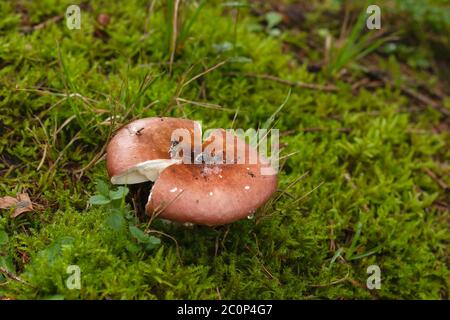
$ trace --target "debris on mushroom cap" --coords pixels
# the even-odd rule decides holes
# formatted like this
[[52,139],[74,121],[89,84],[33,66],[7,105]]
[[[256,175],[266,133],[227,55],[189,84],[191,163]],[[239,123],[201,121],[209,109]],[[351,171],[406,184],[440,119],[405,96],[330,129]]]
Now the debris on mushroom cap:
[[186,129],[190,133],[191,141],[177,141],[181,147],[185,144],[192,145],[195,139],[201,140],[201,128],[199,124],[193,120],[173,118],[155,117],[137,120],[132,122],[118,130],[107,146],[107,153],[106,158],[107,170],[113,184],[130,184],[141,183],[147,181],[154,181],[162,170],[175,163],[181,163],[182,159],[172,159],[170,153],[174,141],[170,140],[175,129]]
[[188,155],[184,155],[182,159],[174,158],[170,155],[173,145],[171,141],[172,130],[183,128],[189,130],[192,138],[176,142],[181,145],[187,144],[191,147],[201,139],[201,129],[198,123],[188,120],[169,118],[150,118],[135,121],[119,130],[107,147],[107,167],[113,183],[140,183],[146,181],[154,181],[147,200],[146,212],[151,215],[156,214],[161,218],[188,223],[215,225],[230,223],[250,215],[267,201],[276,189],[277,181],[276,173],[267,160],[258,155],[257,151],[243,140],[221,129],[213,131],[208,139],[201,145],[200,160],[193,163],[184,161]]

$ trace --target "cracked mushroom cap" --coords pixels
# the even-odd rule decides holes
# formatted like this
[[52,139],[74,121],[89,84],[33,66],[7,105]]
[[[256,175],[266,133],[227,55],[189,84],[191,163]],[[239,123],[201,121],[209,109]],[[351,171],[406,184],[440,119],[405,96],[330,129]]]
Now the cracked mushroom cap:
[[[223,151],[223,159],[233,158],[235,163],[174,164],[163,170],[154,185],[150,194],[146,209],[149,214],[155,214],[164,219],[208,225],[219,225],[233,222],[254,213],[256,209],[263,205],[276,190],[277,180],[275,169],[271,168],[267,160],[258,156],[257,151],[236,136],[232,136],[234,144],[226,143],[225,131],[219,129],[214,132],[211,138],[204,143],[204,147],[211,145],[218,136],[224,138],[214,145],[214,156]],[[256,155],[257,161],[250,161],[250,155]],[[245,157],[241,157],[241,151],[245,151]]]
[[[175,143],[181,145],[186,144],[193,145],[195,139],[201,140],[201,129],[200,124],[192,120],[175,118],[161,117],[154,117],[152,118],[139,119],[128,124],[119,129],[110,141],[107,147],[107,151],[106,160],[107,170],[113,184],[132,184],[155,180],[161,171],[173,164],[182,162],[182,158],[171,158],[171,151]],[[190,134],[191,139],[184,141],[172,141],[172,134],[176,129],[187,130]]]

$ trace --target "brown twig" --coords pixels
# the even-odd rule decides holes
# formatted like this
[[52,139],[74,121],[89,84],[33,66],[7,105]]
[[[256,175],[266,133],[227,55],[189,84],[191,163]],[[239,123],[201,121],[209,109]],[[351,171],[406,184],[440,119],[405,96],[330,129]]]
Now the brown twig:
[[[448,110],[439,103],[433,100],[427,96],[421,93],[416,91],[405,85],[400,85],[400,89],[402,93],[418,101],[425,105],[432,107],[446,116],[450,116],[450,111]],[[392,86],[396,86],[395,85],[394,81],[389,78],[385,76],[377,76],[378,79],[382,81],[386,84],[388,84]]]
[[30,26],[25,26],[21,28],[22,31],[29,32],[38,30],[42,29],[46,27],[52,23],[54,23],[58,22],[64,18],[64,16],[62,15],[56,15],[58,16],[54,16],[44,21],[34,25]]
[[403,85],[400,88],[402,92],[410,97],[415,99],[420,102],[433,108],[437,110],[446,116],[450,116],[450,111],[445,108],[435,101],[425,95],[415,91],[410,88]]

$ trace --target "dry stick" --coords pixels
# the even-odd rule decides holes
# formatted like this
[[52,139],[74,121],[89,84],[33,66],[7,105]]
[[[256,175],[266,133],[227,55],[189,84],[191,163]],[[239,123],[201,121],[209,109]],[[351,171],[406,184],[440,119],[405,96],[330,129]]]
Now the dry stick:
[[55,23],[63,19],[65,17],[62,15],[58,15],[50,18],[49,19],[35,25],[28,27],[29,26],[23,27],[22,26],[21,30],[26,32],[29,31],[34,31],[42,29],[46,27],[52,23]]
[[193,81],[214,70],[225,64],[228,60],[223,60],[225,61],[222,61],[212,67],[211,67],[197,75],[192,78],[183,84],[182,87],[183,88]]
[[448,188],[448,185],[441,179],[431,170],[428,168],[423,168],[422,170],[443,189],[445,189],[444,190]]
[[[151,214],[149,222],[147,224],[146,229],[150,229],[149,228],[153,221],[155,219],[161,214],[162,214],[164,210],[174,202],[183,194],[185,190],[184,190],[179,193],[168,203],[167,204],[163,203],[164,206],[160,206],[156,207],[153,214]],[[150,196],[149,198],[151,198]]]
[[53,138],[53,144],[57,143],[56,142],[56,138],[60,131],[72,121],[77,117],[74,115],[65,120],[62,125],[58,128],[57,129],[54,133]]
[[344,4],[345,10],[344,20],[341,26],[339,38],[340,42],[343,39],[347,32],[348,25],[350,18],[350,8],[347,2]]
[[298,131],[299,132],[315,132],[334,131],[346,133],[349,133],[353,130],[350,128],[333,128],[313,127],[305,127],[307,128],[303,128],[291,130],[286,131],[281,133],[280,136],[288,136],[294,134]]
[[232,129],[234,129],[235,122],[237,118],[238,114],[240,110],[240,106],[239,105],[236,109],[235,114],[234,114],[231,126]]
[[55,168],[60,160],[63,156],[67,149],[76,141],[81,138],[80,132],[78,132],[69,142],[63,149],[63,150],[59,152],[58,156],[54,163],[52,164],[48,170],[50,172],[55,169]]
[[172,65],[173,65],[176,48],[177,36],[178,36],[177,32],[178,20],[178,12],[180,0],[175,0],[173,16],[172,21],[172,35],[171,52],[169,64],[169,73],[173,72],[172,71]]
[[311,190],[301,197],[291,202],[291,203],[295,203],[300,201],[307,197],[308,196],[313,192],[319,188],[320,186],[324,184],[324,182],[320,182],[318,185]]
[[177,100],[181,95],[182,93],[186,77],[191,71],[194,67],[196,65],[192,64],[181,76],[181,80],[177,82],[175,93],[171,100],[168,104],[163,114],[166,114],[170,112],[174,107],[174,105],[179,106],[179,102]]
[[[32,92],[43,96],[46,95],[50,95],[59,96],[67,98],[68,96],[67,94],[52,88],[44,87],[36,87],[24,88],[20,88],[16,86],[15,90],[17,91]],[[50,91],[53,90],[55,91]]]
[[360,88],[371,89],[375,89],[384,85],[384,82],[382,81],[372,81],[366,78],[363,78],[363,79],[353,84],[351,88],[352,92],[357,93],[357,92]]
[[43,155],[39,164],[36,170],[37,171],[39,171],[42,166],[44,163],[45,159],[47,155],[47,152],[48,144],[45,144],[44,147]]
[[269,277],[270,278],[277,281],[278,282],[280,282],[278,278],[274,277],[272,273],[268,270],[258,256],[258,254],[255,254],[248,245],[245,245],[245,247],[250,253],[254,255],[254,256],[257,260],[261,266],[263,270]]
[[156,1],[154,0],[152,0],[149,6],[148,7],[147,13],[147,17],[144,24],[144,33],[146,36],[149,32],[149,28],[154,7]]
[[[309,191],[301,197],[292,201],[289,203],[287,204],[289,205],[288,208],[290,208],[290,206],[298,202],[303,200],[304,199],[316,190],[322,185],[325,183],[322,181],[315,187],[311,190]],[[260,220],[266,219],[271,216],[273,215],[273,213],[261,217]]]
[[282,160],[290,157],[301,152],[300,150],[298,151],[292,152],[286,155],[284,155],[278,158],[278,160]]
[[350,268],[348,267],[347,273],[345,277],[331,282],[327,284],[317,284],[307,285],[310,287],[318,287],[318,288],[322,287],[326,287],[337,284],[343,282],[347,280],[350,272]]
[[[400,89],[403,93],[412,98],[417,100],[425,105],[428,105],[433,108],[440,112],[446,116],[450,116],[450,111],[445,108],[441,105],[427,96],[418,92],[417,92],[410,88],[404,85],[400,85]],[[392,86],[395,86],[395,84],[392,80],[385,77],[379,76],[381,77],[377,77],[386,84],[388,84]]]
[[218,300],[222,300],[222,299],[219,288],[217,287],[216,286],[216,291],[218,295]]
[[218,251],[219,242],[219,238],[220,234],[216,237],[215,244],[215,248],[214,257],[217,257]]
[[333,221],[330,221],[330,243],[329,250],[333,252],[337,251],[336,250],[336,244],[334,238],[334,234]]
[[102,148],[92,159],[86,166],[74,171],[75,174],[80,174],[79,178],[81,178],[84,174],[84,172],[94,165],[95,165],[100,161],[104,159],[106,155],[106,153],[104,153],[106,148],[106,143]]
[[276,198],[275,198],[274,202],[278,201],[281,197],[284,194],[291,188],[301,180],[309,174],[309,171],[307,171],[301,175],[293,180],[284,190],[279,190],[281,191],[279,196]]
[[240,76],[256,78],[273,81],[294,87],[304,88],[307,89],[325,91],[330,92],[334,92],[339,91],[337,87],[333,85],[321,85],[301,82],[299,81],[291,81],[284,79],[279,78],[271,75],[265,74],[243,73],[233,72],[225,73],[232,76]]
[[190,79],[186,81],[184,81],[185,78],[188,73],[193,69],[194,65],[191,66],[183,75],[182,81],[180,81],[177,85],[176,92],[172,101],[169,105],[165,112],[167,113],[171,111],[173,107],[173,100],[177,106],[180,106],[180,102],[179,99],[185,87],[186,86],[190,83],[212,71],[218,68],[227,62],[227,60],[225,60],[204,71]]
[[227,228],[223,236],[221,243],[222,248],[225,249],[225,241],[228,234],[230,230],[230,225],[226,225],[228,226],[225,228]]
[[180,98],[176,98],[176,101],[179,102],[186,104],[190,104],[210,109],[221,110],[234,111],[231,109],[227,108],[220,106],[221,105],[211,103],[203,102],[189,100],[182,98],[178,97]]

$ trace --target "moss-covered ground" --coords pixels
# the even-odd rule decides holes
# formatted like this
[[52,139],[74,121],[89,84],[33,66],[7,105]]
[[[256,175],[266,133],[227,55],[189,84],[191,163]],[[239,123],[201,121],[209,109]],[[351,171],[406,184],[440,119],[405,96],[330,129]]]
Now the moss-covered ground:
[[[0,211],[0,297],[11,299],[337,299],[448,299],[449,191],[449,57],[450,11],[447,1],[378,1],[382,9],[381,30],[369,30],[356,19],[366,8],[363,2],[327,1],[302,1],[298,3],[182,1],[177,11],[174,1],[94,1],[81,3],[81,30],[68,30],[64,18],[65,10],[73,1],[0,1],[0,197],[28,193],[34,210],[11,218],[14,209]],[[89,197],[115,188],[95,181],[108,181],[104,158],[105,145],[115,128],[136,118],[155,116],[185,117],[202,121],[205,128],[259,128],[287,101],[272,123],[280,132],[281,153],[278,192],[254,217],[221,227],[183,226],[135,216],[130,207],[116,200],[106,205],[90,205]],[[368,290],[366,283],[368,266],[377,264],[381,271],[381,290]],[[79,265],[81,272],[81,289],[69,290],[66,285],[68,265]],[[179,26],[177,34],[173,34],[174,15]]]

